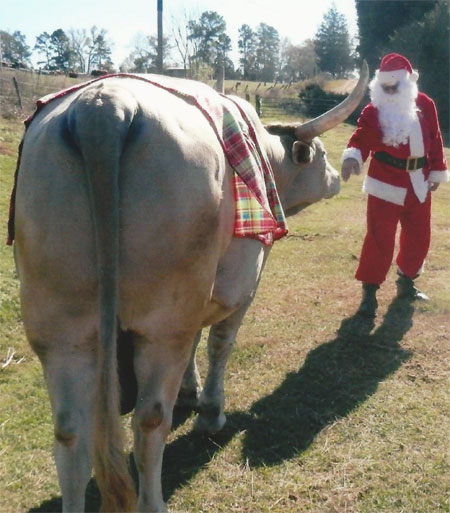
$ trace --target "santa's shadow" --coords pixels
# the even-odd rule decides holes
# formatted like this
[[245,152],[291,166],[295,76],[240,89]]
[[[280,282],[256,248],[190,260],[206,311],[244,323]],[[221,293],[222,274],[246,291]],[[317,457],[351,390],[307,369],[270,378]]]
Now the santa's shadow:
[[400,342],[412,325],[413,305],[407,301],[395,299],[389,307],[380,326],[374,330],[374,321],[363,319],[357,315],[343,320],[334,339],[312,350],[299,370],[288,374],[282,384],[270,395],[254,403],[251,409],[254,421],[248,427],[243,447],[243,457],[251,466],[274,465],[294,457],[308,448],[319,433],[327,426],[348,415],[375,393],[380,383],[392,374],[411,356],[411,352],[401,347]]

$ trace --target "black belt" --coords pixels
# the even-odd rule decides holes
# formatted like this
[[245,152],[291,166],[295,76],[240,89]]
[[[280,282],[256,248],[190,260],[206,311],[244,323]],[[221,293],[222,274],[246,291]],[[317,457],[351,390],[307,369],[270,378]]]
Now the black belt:
[[402,170],[410,171],[414,171],[422,168],[427,164],[427,160],[426,156],[420,157],[410,157],[406,159],[397,158],[385,152],[375,152],[374,157],[378,160],[384,163]]

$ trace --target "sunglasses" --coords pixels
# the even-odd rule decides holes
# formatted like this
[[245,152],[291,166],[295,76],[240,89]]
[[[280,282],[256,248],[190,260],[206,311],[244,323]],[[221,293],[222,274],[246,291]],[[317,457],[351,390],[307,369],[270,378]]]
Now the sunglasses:
[[388,93],[390,92],[393,93],[397,92],[399,85],[399,83],[392,85],[383,85],[381,86],[383,90],[384,91]]

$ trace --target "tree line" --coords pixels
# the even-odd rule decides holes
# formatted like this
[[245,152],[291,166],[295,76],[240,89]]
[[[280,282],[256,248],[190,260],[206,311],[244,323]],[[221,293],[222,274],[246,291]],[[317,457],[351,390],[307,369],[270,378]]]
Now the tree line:
[[[380,59],[385,53],[396,52],[403,53],[420,73],[420,88],[434,98],[438,106],[442,126],[449,129],[449,13],[447,0],[416,0],[410,3],[399,0],[355,0],[359,37],[355,44],[349,35],[346,17],[339,12],[335,4],[326,12],[313,38],[297,45],[281,37],[276,28],[264,22],[255,27],[245,24],[240,27],[237,44],[239,55],[237,66],[230,60],[231,40],[227,33],[226,21],[218,12],[209,11],[175,22],[171,32],[163,40],[163,56],[166,67],[181,63],[188,77],[200,79],[213,78],[223,66],[227,78],[269,82],[278,81],[295,81],[309,79],[321,73],[327,73],[334,77],[345,77],[359,66],[359,61],[364,57],[372,70],[378,69]],[[111,59],[113,43],[109,40],[107,30],[94,26],[90,29],[68,30],[58,29],[51,33],[44,32],[37,37],[33,49],[27,44],[25,35],[18,31],[11,33],[0,30],[0,56],[3,64],[19,67],[30,67],[30,55],[39,55],[38,67],[50,71],[90,73],[94,69],[116,70]],[[134,39],[134,48],[119,67],[119,71],[148,73],[157,71],[157,37],[153,35],[137,35]]]
[[47,71],[57,71],[66,73],[72,71],[83,73],[88,73],[96,68],[106,68],[113,71],[113,64],[111,60],[111,44],[107,39],[107,31],[93,26],[90,30],[82,29],[77,30],[71,29],[67,32],[62,29],[57,29],[51,33],[43,32],[37,37],[32,50],[26,41],[26,36],[19,31],[15,31],[11,34],[0,29],[0,37],[2,64],[14,67],[27,68],[31,67],[30,58],[35,51],[41,60],[37,61],[39,69]]
[[[300,45],[294,45],[287,39],[282,39],[277,29],[264,22],[255,27],[245,24],[240,27],[238,40],[239,62],[236,68],[230,57],[232,47],[225,20],[220,14],[214,11],[205,11],[197,17],[192,17],[175,24],[171,34],[163,38],[163,58],[167,67],[179,62],[187,71],[187,75],[198,78],[214,76],[223,66],[227,77],[248,80],[271,81],[290,81],[309,78],[320,72],[329,72],[335,75],[344,75],[353,69],[355,56],[344,16],[333,6],[326,15],[315,39],[306,41]],[[105,29],[94,26],[89,29],[65,30],[60,28],[51,33],[44,32],[37,37],[33,47],[27,45],[26,36],[19,31],[9,33],[0,29],[1,56],[4,65],[27,68],[31,66],[29,57],[38,55],[37,65],[40,69],[49,71],[90,73],[95,68],[116,71],[111,58],[113,44],[109,39]],[[119,71],[149,73],[157,70],[157,36],[138,34],[133,41],[134,48],[119,67]]]

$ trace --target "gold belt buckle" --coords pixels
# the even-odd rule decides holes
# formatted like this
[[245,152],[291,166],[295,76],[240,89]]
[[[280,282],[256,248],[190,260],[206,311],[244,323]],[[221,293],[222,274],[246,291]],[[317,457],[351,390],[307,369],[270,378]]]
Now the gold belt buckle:
[[407,158],[406,169],[406,171],[411,172],[416,170],[418,165],[418,159],[421,157],[412,157],[412,156]]

